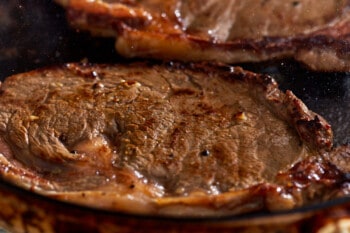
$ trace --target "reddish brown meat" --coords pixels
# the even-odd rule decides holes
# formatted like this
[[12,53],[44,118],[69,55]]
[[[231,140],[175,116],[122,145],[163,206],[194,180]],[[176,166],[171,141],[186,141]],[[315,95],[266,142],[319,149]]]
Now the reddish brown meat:
[[[307,109],[305,105],[288,90],[285,94],[279,90],[275,81],[269,76],[256,74],[234,67],[219,65],[170,63],[166,64],[134,63],[109,65],[69,64],[64,66],[38,70],[10,77],[1,85],[0,112],[0,173],[3,178],[18,185],[55,198],[106,209],[157,214],[210,215],[238,214],[253,211],[287,209],[332,197],[334,192],[342,194],[343,172],[347,167],[341,162],[329,162],[329,155],[332,145],[332,132],[327,122],[320,116]],[[305,188],[292,184],[300,178],[297,168],[307,166],[313,169],[302,169]],[[328,166],[333,175],[327,179],[322,176],[322,166]],[[312,195],[320,190],[325,190],[321,197]],[[314,181],[314,172],[320,179]]]
[[185,0],[172,0],[168,1],[152,0],[130,1],[116,0],[101,0],[97,1],[81,0],[58,0],[67,10],[69,21],[74,27],[90,31],[97,35],[117,37],[116,48],[121,55],[128,57],[147,57],[173,59],[184,61],[192,61],[213,60],[229,63],[265,61],[270,59],[293,58],[305,64],[314,70],[333,71],[350,71],[350,42],[349,37],[350,27],[349,0],[288,0],[284,1],[274,0]]

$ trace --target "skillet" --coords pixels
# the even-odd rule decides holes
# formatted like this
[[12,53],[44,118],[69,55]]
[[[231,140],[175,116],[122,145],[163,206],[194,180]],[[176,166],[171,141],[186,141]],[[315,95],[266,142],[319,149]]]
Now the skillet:
[[[34,232],[38,229],[44,232],[145,232],[162,232],[166,231],[179,232],[203,232],[217,230],[224,232],[238,231],[277,232],[281,230],[291,232],[307,231],[312,232],[320,232],[325,229],[331,229],[337,224],[344,228],[350,221],[350,198],[342,198],[319,204],[283,212],[251,214],[240,216],[232,217],[202,219],[180,218],[167,218],[116,213],[92,209],[59,202],[18,188],[0,180],[0,224],[11,231],[17,232]],[[92,38],[89,34],[71,29],[67,24],[63,9],[50,1],[34,0],[1,0],[0,5],[0,80],[4,80],[8,76],[41,67],[86,59],[91,62],[102,63],[129,62],[116,54],[113,39]],[[312,110],[320,114],[332,125],[335,138],[335,146],[350,144],[350,91],[350,73],[329,73],[313,72],[294,61],[288,60],[279,60],[255,64],[237,64],[248,70],[268,74],[274,77],[280,85],[281,90],[292,90]]]

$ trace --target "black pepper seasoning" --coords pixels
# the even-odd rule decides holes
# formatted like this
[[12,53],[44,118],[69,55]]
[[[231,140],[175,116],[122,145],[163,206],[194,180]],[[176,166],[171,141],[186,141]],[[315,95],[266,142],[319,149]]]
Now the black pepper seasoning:
[[208,150],[204,150],[199,154],[202,156],[209,156],[210,155],[210,151]]

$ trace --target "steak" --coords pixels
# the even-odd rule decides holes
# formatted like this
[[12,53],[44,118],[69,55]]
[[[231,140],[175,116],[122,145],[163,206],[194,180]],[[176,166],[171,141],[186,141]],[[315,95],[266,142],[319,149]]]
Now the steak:
[[[329,124],[320,116],[310,110],[290,91],[282,92],[270,76],[249,72],[237,67],[215,64],[197,63],[185,64],[173,62],[156,63],[136,62],[131,64],[97,65],[86,63],[71,63],[60,66],[40,69],[7,78],[0,90],[0,173],[2,178],[19,186],[50,197],[93,207],[135,213],[182,215],[215,215],[238,214],[257,211],[288,209],[346,194],[345,178],[349,148],[343,148],[336,152],[332,148],[332,131]],[[321,190],[323,195],[316,195]]]
[[154,0],[103,0],[99,1],[79,0],[55,0],[66,8],[69,22],[75,28],[91,31],[95,35],[116,37],[116,50],[125,57],[146,57],[185,61],[218,61],[231,64],[249,62],[257,62],[275,59],[294,58],[314,70],[327,71],[350,71],[350,17],[349,10],[350,2],[346,0],[288,0],[284,1],[274,0],[181,0],[164,1]]

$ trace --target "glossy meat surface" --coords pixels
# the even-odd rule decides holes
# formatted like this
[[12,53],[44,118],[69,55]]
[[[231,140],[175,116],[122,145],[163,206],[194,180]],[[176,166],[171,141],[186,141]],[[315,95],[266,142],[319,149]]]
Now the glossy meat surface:
[[324,0],[320,1],[312,0],[289,1],[267,0],[212,0],[198,1],[180,0],[163,1],[155,0],[133,1],[114,1],[58,0],[67,10],[68,19],[72,26],[84,30],[88,30],[97,35],[110,36],[116,37],[116,50],[125,57],[145,57],[173,59],[184,61],[195,61],[212,60],[230,63],[255,62],[285,58],[293,58],[305,64],[311,69],[325,71],[349,71],[349,42],[350,23],[349,10],[349,0]]
[[[20,186],[59,199],[95,207],[128,212],[179,215],[212,215],[239,214],[253,211],[287,209],[306,204],[317,199],[305,200],[299,195],[314,193],[316,188],[308,190],[289,188],[289,183],[279,179],[280,174],[289,174],[291,167],[305,159],[318,158],[321,164],[328,158],[332,145],[332,132],[328,123],[320,116],[307,109],[303,103],[288,90],[285,94],[279,90],[276,83],[271,77],[245,71],[240,68],[220,65],[171,63],[167,64],[140,63],[107,65],[94,65],[83,63],[38,70],[10,77],[1,85],[0,114],[0,146],[1,150],[0,171],[3,178]],[[321,188],[342,182],[342,167],[331,182],[321,179]],[[306,183],[314,182],[306,179]]]

